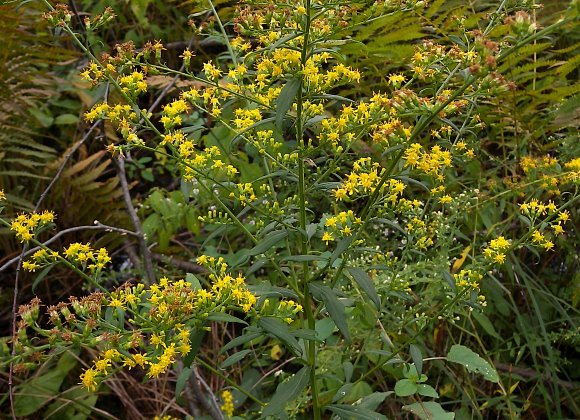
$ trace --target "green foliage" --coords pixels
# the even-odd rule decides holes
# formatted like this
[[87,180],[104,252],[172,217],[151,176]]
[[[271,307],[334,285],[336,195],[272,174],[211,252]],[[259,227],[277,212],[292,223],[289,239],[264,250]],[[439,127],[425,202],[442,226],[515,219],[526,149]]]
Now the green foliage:
[[[0,64],[0,147],[0,191],[6,190],[8,207],[0,220],[6,231],[34,250],[16,260],[30,273],[33,292],[78,295],[55,307],[34,300],[13,314],[18,336],[1,341],[0,370],[14,375],[14,415],[27,416],[44,411],[51,418],[172,414],[200,417],[384,419],[411,416],[423,419],[577,417],[579,286],[577,251],[579,190],[577,1],[567,8],[550,1],[543,10],[528,2],[401,1],[395,2],[246,1],[238,7],[227,1],[171,3],[147,0],[132,2],[79,2],[81,12],[43,2],[56,42],[67,48],[30,48],[32,29],[19,39],[19,27],[35,28],[36,10],[25,7],[21,27],[0,18],[7,44],[15,46]],[[52,179],[42,207],[56,210],[58,229],[82,225],[85,231],[53,241],[53,214],[30,211]],[[16,253],[15,241],[6,235],[1,248]],[[45,292],[59,277],[64,290]],[[36,86],[31,73],[41,68],[42,76]],[[150,406],[137,408],[135,401],[157,401]]]

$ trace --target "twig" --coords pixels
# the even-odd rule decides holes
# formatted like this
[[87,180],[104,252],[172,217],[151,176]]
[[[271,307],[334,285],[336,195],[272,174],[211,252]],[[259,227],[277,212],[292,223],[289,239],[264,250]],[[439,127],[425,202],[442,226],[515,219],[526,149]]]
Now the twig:
[[49,184],[43,192],[40,197],[35,207],[34,211],[38,211],[42,202],[43,202],[47,195],[59,178],[63,171],[67,163],[75,152],[77,151],[82,144],[86,141],[97,126],[99,122],[95,122],[89,129],[85,134],[70,150],[59,167],[55,175]]
[[199,273],[204,273],[205,269],[201,266],[197,264],[191,262],[178,259],[177,258],[161,254],[153,253],[151,255],[153,260],[161,262],[167,265],[173,266],[187,271],[188,272],[196,274]]
[[[196,365],[192,365],[192,370],[190,378],[190,382],[192,386],[195,393],[199,396],[199,400],[206,410],[214,420],[224,420],[224,417],[220,409],[216,398],[209,386],[198,373]],[[200,382],[207,392],[207,396],[209,398],[203,398],[206,394],[200,387]]]
[[[28,255],[27,251],[28,245],[25,244],[19,256],[11,260],[0,268],[0,273],[14,262],[18,262],[14,279],[14,287],[12,307],[12,326],[13,340],[17,332],[17,324],[16,326],[17,315],[20,272],[23,259]],[[78,149],[89,137],[98,124],[94,123],[80,141],[76,143],[65,157],[52,180],[42,193],[35,206],[34,211],[38,211],[42,203],[63,172],[66,165],[72,156]],[[11,360],[9,370],[9,395],[11,410],[11,416],[15,419],[14,403],[13,374],[14,365]],[[17,352],[13,341],[11,353],[13,358]],[[31,253],[38,249],[36,246]]]
[[17,326],[16,319],[17,321],[18,292],[19,294],[19,279],[20,271],[22,266],[23,256],[27,249],[28,244],[25,244],[19,257],[18,258],[18,264],[16,270],[14,284],[14,290],[12,306],[12,346],[11,353],[12,359],[9,368],[9,379],[8,383],[9,389],[9,395],[12,419],[16,419],[14,401],[13,375],[14,373],[14,360],[16,356],[16,348]]
[[147,246],[145,238],[142,229],[141,223],[133,206],[125,171],[125,162],[123,156],[120,156],[116,159],[112,159],[116,164],[118,175],[120,181],[126,208],[131,218],[139,244],[140,251],[143,261],[146,277],[150,285],[154,282],[155,278],[152,262],[151,252]]

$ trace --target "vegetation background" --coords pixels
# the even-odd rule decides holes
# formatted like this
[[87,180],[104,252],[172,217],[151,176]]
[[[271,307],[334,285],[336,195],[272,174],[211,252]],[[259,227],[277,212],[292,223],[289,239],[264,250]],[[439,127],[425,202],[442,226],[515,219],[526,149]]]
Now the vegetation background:
[[[346,65],[362,72],[361,83],[338,86],[329,93],[354,101],[365,100],[377,93],[394,91],[389,75],[410,73],[417,47],[429,39],[444,45],[465,45],[464,33],[480,28],[500,6],[515,16],[524,9],[534,29],[522,45],[499,57],[493,71],[510,87],[486,96],[477,106],[483,125],[477,134],[478,158],[453,174],[454,192],[478,190],[480,199],[476,211],[457,213],[444,260],[411,253],[413,263],[401,268],[402,284],[382,283],[380,271],[373,280],[383,305],[377,315],[359,302],[350,287],[339,298],[353,299],[347,324],[354,341],[345,342],[335,322],[317,324],[316,332],[328,329],[325,347],[318,352],[320,399],[339,408],[324,413],[323,418],[378,418],[361,410],[350,410],[363,400],[365,409],[392,418],[524,418],[580,418],[580,390],[579,317],[580,287],[577,196],[578,176],[568,185],[550,187],[537,182],[543,177],[558,177],[566,171],[564,163],[578,161],[579,83],[578,1],[547,0],[541,5],[532,1],[438,0],[427,2],[401,2],[410,8],[349,27],[342,33],[345,41],[332,46]],[[121,141],[113,126],[88,123],[84,116],[109,87],[93,87],[79,76],[90,62],[70,35],[42,19],[46,4],[30,2],[5,2],[0,8],[0,188],[7,194],[3,218],[40,208],[54,210],[61,235],[53,244],[56,250],[71,242],[91,243],[95,248],[106,247],[113,260],[102,282],[110,291],[127,281],[153,276],[204,276],[208,272],[195,261],[202,254],[227,255],[229,264],[244,270],[255,293],[270,280],[275,287],[288,287],[252,263],[261,264],[254,245],[237,230],[222,231],[219,224],[201,220],[214,205],[210,197],[201,197],[199,206],[190,205],[177,162],[145,149],[131,149],[121,167],[105,146]],[[280,336],[272,335],[219,352],[244,330],[238,323],[213,322],[198,350],[198,364],[192,370],[204,386],[184,385],[184,370],[191,375],[191,368],[177,362],[167,375],[147,381],[142,373],[121,370],[94,393],[79,387],[79,376],[98,352],[86,347],[43,359],[14,378],[14,402],[11,408],[8,391],[16,265],[22,246],[7,226],[0,231],[0,414],[58,419],[183,417],[190,415],[220,417],[206,403],[226,388],[233,390],[236,415],[258,416],[259,408],[235,384],[262,402],[274,400],[278,389],[292,396],[273,417],[310,418],[312,408],[308,391],[292,393],[280,386],[302,370]],[[227,68],[228,48],[215,22],[231,22],[236,15],[237,2],[217,0],[213,2],[144,0],[96,2],[83,0],[68,2],[78,35],[94,54],[112,53],[117,44],[132,42],[139,51],[150,41],[163,43],[162,59],[167,68],[180,69],[185,48],[195,53],[191,66],[200,74],[204,62],[217,62]],[[488,306],[445,314],[446,296],[440,285],[446,281],[439,269],[455,274],[474,252],[469,241],[475,232],[488,241],[501,232],[515,239],[531,233],[517,205],[529,199],[560,200],[570,214],[565,233],[556,239],[556,251],[543,251],[527,245],[510,251],[507,263],[490,269],[480,287]],[[16,301],[22,305],[38,295],[46,306],[87,294],[92,289],[67,267],[58,265],[39,273],[20,272]],[[155,108],[154,115],[193,82],[162,73],[147,76],[148,92],[138,98],[139,109]],[[452,345],[464,345],[480,355],[475,359],[499,374],[501,387],[459,364],[448,364]],[[223,127],[201,112],[189,115],[188,125],[202,127],[198,137],[208,144],[224,135]],[[235,158],[244,178],[251,180],[264,176],[252,150],[241,148]],[[143,244],[133,237],[100,229],[98,223],[133,231],[136,216],[147,238],[148,256],[143,262]],[[116,15],[114,23],[98,31],[86,31],[83,18],[103,14],[108,6]],[[519,44],[513,20],[502,20],[488,37]],[[398,352],[388,365],[373,370],[383,354],[385,337]],[[356,143],[347,165],[374,152],[368,142]],[[556,165],[525,170],[525,158],[556,158]],[[439,399],[436,407],[429,405],[434,393],[420,394],[414,386],[426,382]],[[416,392],[394,391],[406,379]],[[414,91],[429,92],[430,84],[417,82]],[[332,213],[329,203],[316,196],[323,207],[320,213]],[[233,25],[225,24],[226,35],[234,37]],[[375,315],[381,319],[385,332],[376,327]],[[146,141],[156,140],[152,132],[143,134]],[[362,262],[370,272],[376,262]],[[435,135],[425,141],[435,145]],[[419,185],[413,194],[421,198]],[[125,199],[130,190],[130,207]]]

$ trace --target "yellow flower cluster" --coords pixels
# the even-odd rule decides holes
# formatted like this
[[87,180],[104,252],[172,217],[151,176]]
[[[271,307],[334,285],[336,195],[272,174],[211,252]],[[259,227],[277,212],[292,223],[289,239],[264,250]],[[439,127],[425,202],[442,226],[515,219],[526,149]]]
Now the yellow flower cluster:
[[253,125],[258,122],[262,120],[262,116],[260,110],[255,108],[253,109],[241,108],[235,109],[235,117],[233,120],[233,122],[238,131],[244,131],[248,129]]
[[32,239],[37,230],[55,221],[55,216],[53,212],[49,211],[44,211],[40,213],[35,212],[27,214],[20,214],[10,222],[10,228],[15,234],[18,239],[23,243]]
[[59,254],[57,251],[49,251],[46,249],[42,248],[35,252],[30,260],[23,262],[23,268],[28,271],[33,272],[40,268],[54,263],[58,260]]
[[[213,312],[222,312],[230,307],[237,308],[247,313],[253,309],[257,299],[247,288],[244,277],[240,275],[235,278],[227,274],[227,265],[222,258],[200,256],[197,262],[209,269],[212,285],[209,290],[195,287],[184,279],[174,280],[164,277],[148,288],[142,284],[122,286],[107,297],[101,297],[102,305],[122,312],[120,316],[124,317],[125,311],[132,315],[128,321],[134,328],[120,334],[114,341],[107,340],[109,348],[101,352],[90,368],[81,374],[81,381],[84,387],[90,390],[95,390],[99,383],[113,372],[113,363],[122,363],[124,367],[131,369],[138,366],[147,370],[147,377],[158,377],[169,370],[179,356],[186,356],[191,350],[190,330],[202,327],[205,319]],[[75,300],[72,305],[80,316],[87,315],[82,303]],[[98,324],[98,320],[93,317],[92,325]],[[149,331],[148,338],[143,335],[143,331]],[[101,310],[97,313],[93,313],[92,317],[99,316]]]
[[491,240],[489,245],[483,250],[483,254],[485,258],[495,263],[502,264],[506,261],[506,253],[509,249],[511,245],[511,242],[502,236],[499,236],[498,238]]
[[[384,147],[389,147],[407,140],[410,138],[412,129],[413,128],[404,126],[398,118],[390,117],[388,120],[376,125],[372,125],[370,135],[374,143],[382,145]],[[391,108],[389,112],[393,114],[397,113],[396,108]]]
[[142,72],[134,71],[129,75],[121,76],[119,79],[119,85],[121,86],[122,92],[133,98],[147,91],[147,84],[145,80],[145,76]]
[[221,152],[217,146],[206,147],[203,151],[196,150],[193,142],[185,138],[182,133],[174,133],[165,136],[164,141],[167,142],[172,141],[174,145],[178,145],[177,149],[182,159],[179,164],[183,174],[185,181],[191,181],[198,178],[200,174],[217,177],[221,174],[231,177],[239,172],[233,165],[224,163],[220,158]]
[[220,77],[222,73],[220,69],[211,63],[210,62],[206,62],[203,66],[203,70],[208,80],[210,80],[216,82]]
[[114,122],[118,122],[120,127],[127,129],[129,121],[136,121],[137,117],[131,106],[126,104],[117,104],[113,106],[106,103],[100,103],[93,106],[90,111],[86,112],[84,116],[87,121],[91,123],[98,119],[108,119]]
[[395,89],[398,89],[402,84],[406,82],[406,79],[404,75],[400,74],[392,74],[388,76],[389,82]]
[[321,239],[328,245],[329,242],[334,241],[338,238],[348,237],[353,234],[356,227],[362,225],[362,219],[356,216],[352,210],[349,210],[345,212],[344,211],[334,216],[328,217],[325,222],[325,231]]
[[90,272],[94,273],[103,269],[105,265],[111,261],[108,252],[104,247],[94,251],[89,244],[76,243],[72,243],[64,250],[64,254],[68,260],[87,268]]
[[453,197],[452,199],[451,195],[445,193],[446,191],[444,186],[442,185],[438,185],[440,186],[434,187],[430,191],[432,195],[437,196],[438,196],[438,202],[441,204],[447,204],[453,202]]
[[298,313],[303,311],[303,307],[299,304],[292,300],[287,301],[283,300],[279,301],[276,305],[272,305],[270,299],[265,299],[260,309],[260,314],[263,316],[270,316],[279,318],[286,322],[286,323],[291,324],[295,320]]
[[433,238],[435,229],[424,221],[417,217],[412,217],[406,225],[409,238],[409,242],[413,244],[417,249],[421,250],[425,250],[434,244]]
[[226,416],[231,417],[233,416],[234,410],[234,400],[233,395],[229,390],[225,390],[221,392],[222,401],[223,399],[223,404],[221,405],[221,409]]
[[6,196],[5,197],[5,192],[2,190],[0,190],[0,201],[1,201],[5,200]]
[[406,161],[405,166],[409,166],[417,169],[426,174],[435,176],[438,181],[442,182],[444,179],[444,170],[452,165],[452,155],[450,151],[442,149],[440,146],[436,145],[432,147],[430,152],[423,151],[421,145],[417,143],[413,143],[406,149],[404,157]]
[[543,170],[553,168],[558,165],[558,161],[556,158],[549,156],[536,157],[530,156],[523,156],[520,161],[520,166],[526,174],[534,170]]
[[[480,286],[480,281],[483,279],[483,275],[477,272],[470,269],[464,269],[459,272],[453,275],[457,289],[457,292],[460,293],[466,289],[470,291],[475,291],[479,294]],[[481,306],[486,306],[485,297],[486,296],[480,295],[477,296],[478,302]]]
[[162,114],[160,121],[164,126],[166,130],[172,129],[174,126],[182,124],[182,119],[181,115],[189,111],[189,106],[184,99],[178,99],[164,106]]
[[554,244],[551,240],[547,239],[543,233],[538,230],[534,230],[532,234],[532,243],[538,245],[542,247],[546,250],[551,250],[554,248]]
[[217,258],[203,255],[198,258],[197,262],[208,269],[212,273],[208,276],[212,282],[212,286],[210,291],[205,293],[205,299],[220,302],[233,304],[240,308],[247,313],[251,311],[257,300],[255,295],[252,294],[247,288],[244,277],[240,274],[235,278],[227,273],[227,265],[222,257]]
[[[87,68],[80,74],[81,78],[92,83],[96,83],[101,80],[105,77],[106,73],[97,63],[91,62]],[[114,71],[114,67],[110,64],[111,68],[110,71]]]
[[564,166],[566,169],[570,171],[566,176],[566,180],[567,180],[571,182],[578,182],[580,179],[580,157],[573,159],[570,161],[565,163]]
[[[377,187],[384,171],[377,162],[373,162],[369,156],[365,158],[361,158],[354,162],[352,172],[346,176],[346,180],[341,183],[339,187],[334,190],[333,194],[337,201],[341,201],[351,197],[354,198],[362,196],[366,196],[373,193]],[[390,179],[380,186],[387,202],[395,204],[405,189],[405,184],[398,180]]]
[[532,199],[531,201],[524,203],[520,204],[520,211],[531,219],[534,220],[539,217],[544,216],[548,214],[553,214],[557,209],[556,205],[550,200],[547,205],[536,199]]
[[229,194],[229,198],[233,200],[239,201],[240,204],[244,206],[255,201],[257,198],[253,185],[250,183],[239,183],[235,185],[236,189]]

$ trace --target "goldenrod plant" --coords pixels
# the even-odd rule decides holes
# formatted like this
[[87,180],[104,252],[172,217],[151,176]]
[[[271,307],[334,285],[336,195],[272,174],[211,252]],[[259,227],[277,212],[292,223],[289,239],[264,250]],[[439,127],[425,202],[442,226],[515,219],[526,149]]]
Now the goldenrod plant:
[[[92,396],[116,392],[118,378],[136,378],[150,385],[152,394],[169,392],[172,402],[149,416],[157,418],[382,418],[410,416],[426,419],[549,416],[560,418],[580,414],[572,387],[578,372],[561,373],[576,356],[564,347],[578,341],[577,297],[560,296],[526,265],[548,261],[566,273],[578,257],[565,258],[577,246],[578,146],[571,145],[570,123],[544,125],[546,141],[520,130],[518,83],[545,83],[535,54],[532,79],[510,79],[509,62],[527,51],[542,53],[549,48],[540,42],[576,24],[577,4],[573,1],[554,23],[541,27],[534,2],[474,2],[473,10],[446,8],[441,1],[351,1],[283,0],[275,2],[243,1],[232,9],[221,4],[194,2],[188,23],[191,39],[176,50],[157,38],[137,46],[131,39],[110,47],[94,41],[120,18],[110,6],[95,14],[43,0],[46,22],[86,58],[75,77],[93,101],[81,114],[87,128],[100,131],[100,148],[108,154],[127,215],[127,226],[78,226],[74,230],[90,229],[125,238],[106,247],[81,241],[54,246],[60,216],[49,209],[0,215],[0,221],[24,248],[14,259],[16,285],[29,272],[36,287],[56,265],[82,281],[86,292],[45,308],[39,297],[15,310],[22,299],[15,288],[13,332],[0,356],[9,380],[6,404],[13,416],[28,416],[55,398],[43,391],[33,404],[25,404],[45,381],[52,393],[67,392],[62,384],[76,372],[68,414],[87,418],[108,409]],[[504,324],[493,324],[494,311],[514,319],[518,329],[541,327],[534,344],[530,335],[507,337]],[[381,50],[368,37],[376,31],[395,49],[400,41],[399,61],[380,64]],[[413,22],[409,36],[377,28],[377,22],[394,22],[397,16]],[[549,376],[550,384],[536,389],[523,383],[535,374]],[[123,242],[131,261],[131,269],[114,266]],[[570,100],[578,86],[562,80],[561,100]],[[209,54],[198,44],[203,37],[214,42],[220,53]],[[560,284],[574,293],[578,279]],[[51,404],[49,415],[60,416],[64,410]],[[562,101],[548,114],[555,121]],[[82,364],[66,360],[73,354]],[[505,107],[498,98],[511,98]]]

